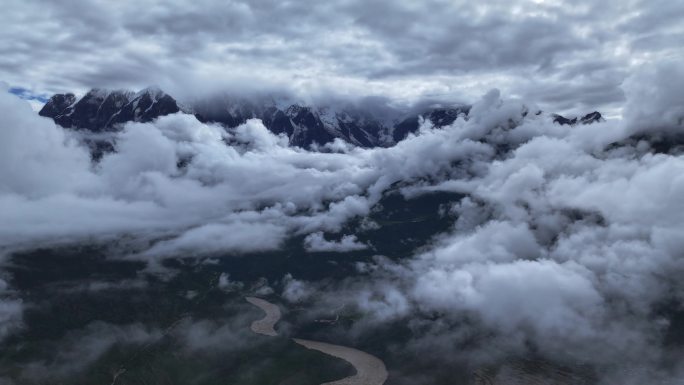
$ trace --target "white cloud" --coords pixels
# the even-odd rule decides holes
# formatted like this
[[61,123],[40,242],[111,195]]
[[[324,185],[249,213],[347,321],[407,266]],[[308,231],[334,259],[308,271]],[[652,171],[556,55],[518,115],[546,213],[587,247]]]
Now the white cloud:
[[4,112],[0,140],[0,191],[3,195],[16,194],[33,198],[62,192],[67,193],[92,182],[92,175],[89,170],[89,155],[86,149],[79,147],[75,141],[69,139],[62,129],[56,127],[51,121],[35,118],[36,114],[26,102],[7,93],[4,89],[0,88],[0,110]]
[[651,63],[644,64],[642,68],[625,82],[625,91],[628,97],[628,102],[625,107],[625,114],[631,123],[630,127],[633,132],[647,132],[655,130],[662,130],[666,132],[680,132],[684,126],[684,96],[681,91],[684,86],[684,70],[681,65],[681,61],[666,61],[656,66]]
[[275,250],[279,248],[286,235],[286,229],[280,226],[266,223],[238,223],[225,224],[210,224],[191,229],[170,240],[157,243],[145,252],[145,256],[165,255],[181,253],[188,256],[199,254],[207,254],[225,252],[240,253],[257,252]]
[[330,241],[325,239],[323,232],[318,232],[308,235],[304,240],[304,246],[307,251],[312,252],[347,252],[367,249],[369,246],[358,241],[356,235],[343,235],[339,241]]
[[[4,339],[5,337],[19,329],[23,324],[23,315],[24,305],[22,299],[0,298],[0,340]],[[5,281],[0,280],[5,285]]]
[[223,290],[229,292],[232,291],[237,291],[241,290],[244,286],[243,282],[238,281],[234,281],[230,280],[230,275],[227,273],[223,273],[219,276],[218,287]]
[[283,286],[282,297],[291,302],[295,303],[303,301],[308,299],[313,296],[316,292],[316,288],[312,285],[304,281],[296,279],[290,274],[288,272],[283,278],[282,282]]
[[[631,385],[647,374],[665,381],[675,379],[681,368],[667,366],[665,357],[680,357],[682,353],[664,346],[669,313],[684,301],[682,282],[677,278],[684,270],[681,256],[682,208],[682,155],[645,153],[625,145],[621,149],[610,145],[631,135],[633,126],[643,126],[643,115],[638,114],[629,120],[598,123],[589,126],[559,127],[543,115],[523,119],[520,102],[503,100],[496,92],[486,95],[469,120],[444,129],[473,140],[512,146],[512,150],[493,159],[482,158],[467,166],[468,176],[444,174],[423,191],[448,190],[471,195],[451,210],[458,216],[453,231],[436,238],[433,244],[405,261],[378,259],[362,271],[369,275],[331,286],[329,298],[348,298],[343,302],[367,314],[353,329],[372,328],[397,320],[412,325],[415,336],[408,349],[439,345],[440,354],[453,353],[454,346],[480,357],[524,353],[529,348],[547,358],[570,364],[581,362],[596,366],[607,384],[618,377]],[[439,150],[423,153],[417,144],[435,134],[429,130],[399,145],[421,152],[424,165],[444,156]],[[636,376],[625,381],[621,368],[632,367]],[[664,86],[662,91],[676,101],[681,93]],[[473,334],[486,336],[470,350]],[[413,158],[409,155],[400,165],[410,165]],[[322,308],[330,305],[329,300],[319,299]],[[667,111],[678,108],[668,102]],[[423,320],[431,327],[419,328]],[[645,105],[647,111],[662,111]],[[671,304],[667,312],[663,310],[664,303]],[[389,156],[379,151],[374,156]]]

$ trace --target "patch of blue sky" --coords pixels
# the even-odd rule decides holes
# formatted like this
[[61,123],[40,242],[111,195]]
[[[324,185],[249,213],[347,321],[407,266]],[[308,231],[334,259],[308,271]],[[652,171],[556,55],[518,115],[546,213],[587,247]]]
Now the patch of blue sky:
[[46,103],[48,101],[49,97],[43,94],[34,94],[29,90],[25,88],[21,87],[9,87],[8,92],[18,96],[23,99],[28,100],[34,100],[38,101],[42,103]]

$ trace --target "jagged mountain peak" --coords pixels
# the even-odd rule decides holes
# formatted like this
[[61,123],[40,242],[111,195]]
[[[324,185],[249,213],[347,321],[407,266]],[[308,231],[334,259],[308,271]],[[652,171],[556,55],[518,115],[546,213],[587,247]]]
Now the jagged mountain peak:
[[588,114],[587,114],[580,119],[581,124],[590,124],[596,122],[604,121],[603,117],[602,116],[598,111],[595,111]]
[[[340,138],[358,146],[369,147],[390,145],[418,129],[418,113],[387,108],[376,114],[375,106],[369,107],[359,103],[332,101],[324,104],[306,103],[289,94],[258,94],[243,96],[227,93],[218,94],[193,102],[188,108],[182,108],[178,102],[159,88],[152,86],[135,93],[124,90],[93,89],[77,100],[74,96],[57,96],[41,111],[41,115],[51,117],[63,127],[102,131],[116,130],[119,124],[130,121],[145,122],[166,114],[178,112],[193,113],[200,121],[219,123],[229,128],[235,127],[251,118],[260,118],[273,133],[288,135],[291,145],[308,147],[314,143],[324,144]],[[462,110],[441,106],[422,112],[438,126],[449,125]],[[394,127],[403,122],[398,131]],[[391,136],[394,131],[396,140]]]
[[52,96],[42,108],[39,112],[39,115],[47,117],[54,117],[60,114],[69,107],[76,103],[77,99],[73,93],[67,93],[65,94],[56,94]]
[[[467,118],[471,106],[460,104],[431,103],[415,106],[411,109],[403,109],[372,100],[366,105],[361,101],[329,101],[320,104],[304,102],[289,94],[255,94],[242,96],[225,92],[192,101],[188,107],[183,107],[172,97],[155,85],[136,92],[120,90],[93,89],[79,99],[72,94],[58,94],[53,96],[39,113],[43,116],[51,117],[59,124],[67,128],[84,129],[96,132],[117,130],[123,122],[148,122],[161,116],[179,112],[194,114],[199,121],[218,123],[229,129],[233,128],[252,118],[259,118],[270,131],[288,136],[291,145],[307,148],[315,143],[321,145],[339,138],[355,145],[365,147],[388,146],[398,142],[419,129],[421,117],[439,128],[451,124],[460,117]],[[587,124],[604,120],[599,112],[593,112],[581,117],[567,118],[552,113],[553,120],[560,124]]]
[[58,94],[52,97],[39,113],[42,116],[53,118],[56,123],[67,128],[84,129],[96,132],[115,130],[118,124],[130,121],[147,122],[161,116],[180,111],[178,104],[173,98],[157,88],[150,87],[136,93],[128,90],[111,90],[99,88],[93,88],[80,98],[76,98],[73,94]]
[[[86,93],[77,103],[83,105],[85,104],[96,105],[100,107],[107,105],[109,107],[116,108],[120,108],[127,103],[131,101],[135,94],[134,92],[127,90],[120,89],[116,90],[111,90],[96,88]],[[111,107],[107,104],[113,105]]]
[[604,119],[601,114],[597,110],[587,114],[580,117],[576,117],[568,118],[558,114],[553,114],[551,115],[554,122],[563,125],[575,125],[579,123],[584,125],[585,124],[592,124],[592,123],[604,121]]

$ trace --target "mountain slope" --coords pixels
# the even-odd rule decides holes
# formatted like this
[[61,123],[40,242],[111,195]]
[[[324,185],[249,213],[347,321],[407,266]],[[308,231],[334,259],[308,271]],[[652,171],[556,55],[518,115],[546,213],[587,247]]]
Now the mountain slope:
[[[470,109],[467,105],[444,106],[440,105],[424,107],[417,110],[407,111],[396,108],[386,108],[381,113],[377,108],[351,104],[309,105],[283,97],[234,97],[222,94],[195,101],[187,108],[182,108],[174,98],[157,88],[147,88],[137,93],[121,90],[93,89],[79,99],[72,94],[58,94],[53,96],[39,112],[41,116],[49,117],[64,128],[88,130],[95,133],[119,130],[121,124],[128,122],[148,122],[162,116],[179,112],[192,113],[200,122],[217,123],[229,129],[236,127],[253,118],[260,119],[271,132],[287,136],[291,145],[306,148],[315,144],[324,145],[338,138],[357,146],[366,147],[391,146],[404,139],[411,133],[417,132],[423,120],[428,121],[436,127],[450,126],[459,116],[467,119]],[[580,118],[569,119],[559,115],[551,115],[554,121],[563,125],[588,124],[603,120],[601,113],[593,112]]]
[[147,88],[137,93],[121,90],[112,91],[99,89],[93,89],[78,100],[73,94],[58,94],[53,96],[39,112],[41,116],[53,118],[56,123],[65,128],[84,129],[94,132],[113,131],[117,129],[117,124],[131,121],[142,122],[149,122],[160,116],[171,114],[180,111],[178,104],[174,99],[159,89]]

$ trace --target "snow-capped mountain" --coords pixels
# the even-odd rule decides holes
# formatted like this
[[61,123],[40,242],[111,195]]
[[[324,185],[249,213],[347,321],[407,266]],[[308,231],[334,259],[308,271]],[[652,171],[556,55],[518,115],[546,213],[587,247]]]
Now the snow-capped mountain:
[[[464,105],[432,105],[415,110],[404,110],[387,106],[382,110],[376,106],[369,107],[358,103],[330,103],[323,105],[308,104],[285,96],[237,97],[224,94],[193,101],[183,108],[175,99],[158,88],[150,87],[136,93],[130,91],[93,89],[79,99],[72,94],[58,94],[53,96],[38,114],[51,118],[62,127],[96,132],[117,131],[124,122],[149,122],[161,116],[179,112],[194,114],[199,121],[217,123],[229,128],[233,128],[252,118],[261,119],[266,127],[274,133],[287,135],[291,145],[307,148],[315,143],[322,145],[339,138],[360,147],[390,146],[406,138],[408,134],[416,132],[420,126],[421,119],[429,120],[436,127],[448,126],[460,116],[467,117],[471,106]],[[593,112],[580,118],[568,118],[558,115],[552,115],[555,123],[573,125],[578,123],[587,124],[604,119],[599,112]]]
[[290,140],[291,145],[307,148],[314,143],[324,144],[339,138],[358,146],[365,147],[387,146],[396,143],[392,134],[398,125],[407,119],[416,123],[406,128],[403,136],[398,139],[403,139],[408,132],[414,132],[419,128],[418,115],[410,115],[404,110],[387,108],[381,113],[373,108],[346,103],[313,104],[285,97],[232,97],[221,95],[192,102],[192,111],[199,120],[205,122],[217,122],[229,127],[234,127],[251,118],[261,119],[267,128],[277,134],[285,134]]
[[552,114],[553,120],[555,122],[562,125],[574,125],[579,123],[582,124],[590,124],[596,122],[604,121],[602,116],[599,112],[595,111],[580,117],[576,117],[568,118],[561,115],[556,114]]
[[192,102],[188,107],[183,107],[172,97],[157,88],[148,88],[136,93],[123,90],[111,90],[93,89],[78,99],[72,94],[55,94],[38,114],[51,118],[62,127],[96,132],[113,131],[119,129],[120,124],[131,121],[148,122],[160,116],[181,112],[194,114],[200,121],[219,123],[228,128],[236,127],[251,118],[259,118],[269,130],[277,134],[286,134],[293,146],[308,147],[314,143],[325,144],[339,138],[358,146],[366,147],[389,146],[403,139],[410,133],[418,130],[420,122],[419,116],[423,116],[437,126],[443,126],[452,123],[459,114],[467,114],[469,107],[463,106],[427,108],[418,112],[410,112],[397,109],[380,113],[372,109],[350,104],[308,105],[303,102],[281,97],[251,98],[221,95]]
[[78,99],[72,94],[58,94],[53,96],[40,111],[39,115],[53,118],[56,123],[66,128],[85,129],[95,132],[110,131],[116,130],[118,124],[131,121],[142,122],[148,122],[160,116],[171,114],[180,111],[178,104],[173,98],[157,88],[149,87],[137,93],[124,90],[112,90],[94,89],[85,94],[82,98]]

